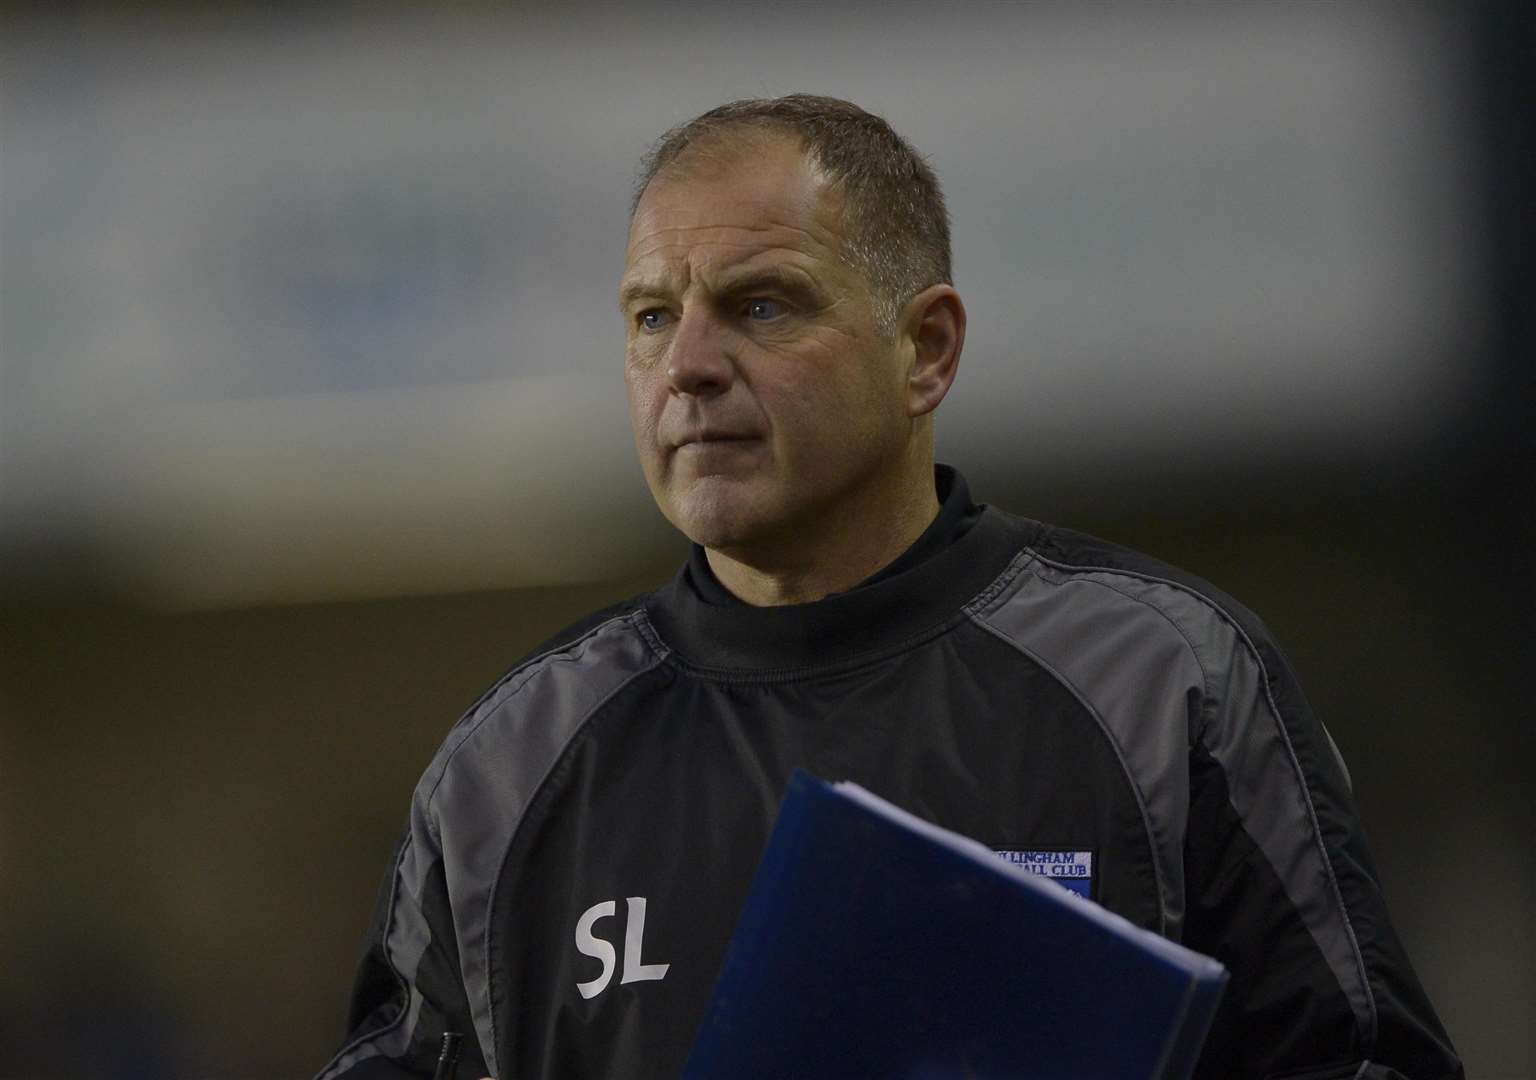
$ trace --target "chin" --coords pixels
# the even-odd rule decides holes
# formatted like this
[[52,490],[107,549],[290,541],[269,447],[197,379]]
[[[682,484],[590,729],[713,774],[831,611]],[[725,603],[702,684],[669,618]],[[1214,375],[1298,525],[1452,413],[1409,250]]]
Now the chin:
[[753,497],[753,493],[741,490],[740,483],[700,480],[691,484],[688,490],[669,497],[664,509],[669,520],[694,543],[716,550],[745,545],[764,532],[765,517],[761,499]]
[[748,542],[756,532],[751,523],[736,515],[714,514],[673,515],[672,523],[693,542],[710,549],[722,550],[740,546]]

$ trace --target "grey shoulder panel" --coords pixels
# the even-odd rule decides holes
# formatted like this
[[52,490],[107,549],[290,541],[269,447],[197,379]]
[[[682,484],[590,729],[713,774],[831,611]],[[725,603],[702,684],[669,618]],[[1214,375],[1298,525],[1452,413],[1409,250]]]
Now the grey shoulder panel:
[[1061,678],[1105,728],[1118,751],[1147,818],[1161,890],[1165,935],[1179,938],[1185,905],[1183,853],[1189,801],[1189,752],[1201,742],[1226,774],[1233,810],[1280,879],[1287,898],[1318,947],[1351,1006],[1362,1034],[1375,1032],[1375,1011],[1362,956],[1324,843],[1309,788],[1276,703],[1260,655],[1239,624],[1214,601],[1188,585],[1126,569],[1074,565],[1027,551],[1013,570],[1013,579],[972,614],[977,621],[1016,645]]
[[1176,941],[1180,936],[1184,912],[1182,851],[1188,802],[1188,716],[1190,691],[1203,692],[1203,676],[1188,643],[1154,607],[1122,593],[1117,583],[1066,572],[1027,552],[1012,582],[972,617],[1049,670],[1067,686],[1099,724],[1118,755],[1146,825],[1161,904],[1160,932]]
[[578,638],[539,655],[510,672],[455,725],[418,784],[412,803],[409,834],[396,874],[387,939],[389,960],[410,989],[410,1016],[353,1053],[349,1065],[365,1056],[399,1054],[411,1039],[419,998],[415,988],[416,969],[430,936],[419,895],[435,862],[443,864],[464,987],[480,1048],[491,1075],[497,1075],[496,1042],[490,1003],[487,940],[489,917],[504,856],[522,822],[525,809],[561,755],[589,719],[616,691],[663,660],[636,624],[643,616],[634,610],[597,625]]

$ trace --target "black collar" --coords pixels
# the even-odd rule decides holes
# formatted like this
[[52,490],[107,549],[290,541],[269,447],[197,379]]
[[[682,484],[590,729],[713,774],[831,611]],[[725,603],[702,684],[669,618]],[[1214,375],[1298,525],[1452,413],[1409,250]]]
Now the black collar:
[[[942,466],[952,477],[943,499],[941,513],[906,554],[854,589],[805,604],[756,608],[742,603],[712,604],[696,589],[693,558],[670,583],[646,599],[646,613],[665,646],[691,667],[728,670],[742,676],[762,678],[844,663],[910,645],[915,639],[938,632],[963,616],[962,607],[995,580],[1017,553],[1040,533],[1042,525],[983,506],[972,506],[963,476]],[[945,511],[958,504],[958,518]]]

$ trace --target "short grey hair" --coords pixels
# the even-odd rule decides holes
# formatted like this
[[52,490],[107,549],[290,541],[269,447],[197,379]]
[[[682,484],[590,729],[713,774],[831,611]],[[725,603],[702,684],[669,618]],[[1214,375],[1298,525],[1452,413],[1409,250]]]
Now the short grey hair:
[[876,324],[887,335],[893,333],[899,312],[914,295],[935,284],[953,284],[949,217],[937,177],[928,162],[882,118],[839,98],[798,94],[772,99],[746,99],[719,106],[664,133],[640,162],[630,208],[631,218],[649,184],[691,146],[752,132],[781,132],[798,137],[805,152],[842,194],[842,258],[869,283]]

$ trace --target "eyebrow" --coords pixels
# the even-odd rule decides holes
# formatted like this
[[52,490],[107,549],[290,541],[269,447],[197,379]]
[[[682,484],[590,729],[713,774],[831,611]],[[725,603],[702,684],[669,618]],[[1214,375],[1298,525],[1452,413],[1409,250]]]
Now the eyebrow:
[[627,311],[633,302],[643,297],[657,297],[665,293],[665,287],[655,282],[640,280],[631,280],[621,286],[618,303],[621,311]]
[[[718,289],[720,296],[729,297],[764,289],[776,290],[786,294],[824,304],[826,298],[822,287],[809,274],[778,266],[735,272],[727,271]],[[647,297],[664,297],[668,291],[667,285],[660,281],[636,279],[623,284],[619,294],[619,309],[625,312],[636,300]]]

